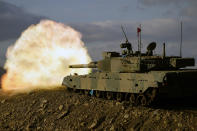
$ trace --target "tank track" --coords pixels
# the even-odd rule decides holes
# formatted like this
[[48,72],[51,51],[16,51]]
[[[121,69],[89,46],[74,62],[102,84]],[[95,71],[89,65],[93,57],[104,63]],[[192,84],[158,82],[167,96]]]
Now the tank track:
[[122,101],[129,101],[132,105],[139,106],[139,105],[144,106],[148,106],[152,104],[155,100],[157,98],[157,94],[158,90],[155,88],[149,88],[146,92],[138,94],[136,93],[128,93],[116,92],[102,91],[94,90],[90,95],[91,90],[80,89],[66,88],[70,91],[72,91],[78,93],[84,94],[90,96],[94,96],[98,98],[103,98],[109,100],[116,100],[121,102]]

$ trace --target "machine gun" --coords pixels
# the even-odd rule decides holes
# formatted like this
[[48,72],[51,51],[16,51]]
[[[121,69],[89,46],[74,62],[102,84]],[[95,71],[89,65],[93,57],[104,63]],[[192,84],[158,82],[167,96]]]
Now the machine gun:
[[121,43],[120,46],[122,48],[126,48],[126,50],[123,50],[122,53],[124,55],[128,55],[133,54],[132,46],[130,42],[129,42],[123,27],[122,25],[121,28],[126,40],[125,43]]

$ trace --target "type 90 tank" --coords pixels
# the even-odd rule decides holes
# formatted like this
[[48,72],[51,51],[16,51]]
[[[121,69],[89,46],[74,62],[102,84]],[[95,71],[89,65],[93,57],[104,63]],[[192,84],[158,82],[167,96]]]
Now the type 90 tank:
[[165,49],[165,42],[163,45],[163,53],[160,55],[155,55],[153,51],[156,47],[155,41],[149,44],[145,53],[141,53],[140,51],[133,52],[131,43],[128,42],[126,37],[126,42],[121,44],[120,47],[124,49],[121,54],[117,52],[102,52],[103,59],[99,61],[93,62],[86,64],[70,65],[69,68],[95,68],[91,73],[84,75],[77,75],[77,72],[73,75],[67,76],[63,79],[62,85],[67,87],[68,89],[93,95],[97,97],[103,97],[107,99],[128,100],[133,104],[141,105],[145,106],[151,104],[157,96],[172,98],[187,97],[197,94],[197,90],[195,86],[197,79],[197,69],[189,69],[185,67],[195,66],[195,58],[185,58],[178,56],[166,56]]

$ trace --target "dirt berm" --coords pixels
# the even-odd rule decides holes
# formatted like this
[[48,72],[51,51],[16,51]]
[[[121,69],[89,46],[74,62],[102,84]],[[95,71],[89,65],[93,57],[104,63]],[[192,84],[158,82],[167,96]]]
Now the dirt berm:
[[10,96],[1,93],[0,98],[0,130],[37,130],[44,131],[42,130],[50,131],[66,130],[64,131],[73,130],[115,130],[155,130],[157,131],[162,130],[197,130],[197,104],[177,103],[170,102],[166,102],[160,103],[155,106],[149,107],[137,107],[130,105],[126,102],[120,102],[112,100],[104,100],[100,98],[97,98],[71,92],[69,92],[63,88],[52,90],[42,90],[36,91],[29,93]]

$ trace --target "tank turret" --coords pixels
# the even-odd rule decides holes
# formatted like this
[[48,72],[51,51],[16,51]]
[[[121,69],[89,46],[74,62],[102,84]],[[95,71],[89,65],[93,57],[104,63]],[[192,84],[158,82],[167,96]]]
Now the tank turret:
[[164,49],[163,54],[159,56],[160,55],[155,55],[154,56],[153,51],[156,47],[156,42],[151,42],[147,47],[147,52],[145,53],[140,53],[138,52],[134,54],[130,52],[131,45],[128,43],[121,44],[122,49],[123,48],[127,48],[127,51],[121,55],[119,53],[115,52],[103,52],[103,59],[99,61],[89,63],[89,64],[70,65],[69,68],[96,68],[101,71],[106,72],[117,72],[121,73],[126,72],[146,72],[156,70],[176,70],[189,66],[194,66],[195,62],[194,58],[184,58],[177,56],[166,56],[165,53],[165,46],[163,47]]

